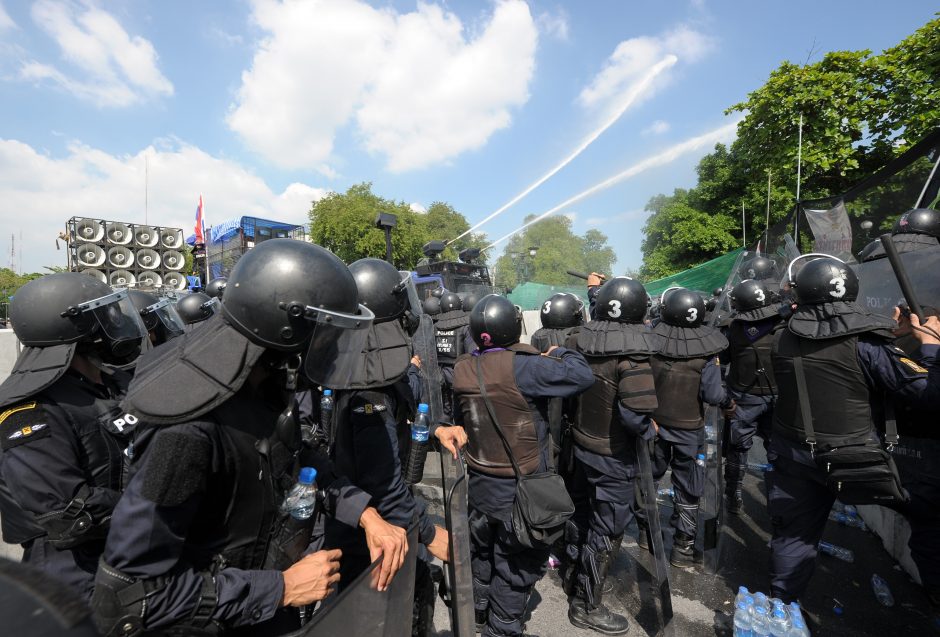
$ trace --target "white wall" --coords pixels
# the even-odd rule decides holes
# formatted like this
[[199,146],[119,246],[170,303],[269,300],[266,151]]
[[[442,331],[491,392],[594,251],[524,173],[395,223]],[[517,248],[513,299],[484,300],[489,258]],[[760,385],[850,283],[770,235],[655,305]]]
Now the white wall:
[[19,344],[12,329],[0,329],[0,383],[8,376],[13,367],[19,352]]

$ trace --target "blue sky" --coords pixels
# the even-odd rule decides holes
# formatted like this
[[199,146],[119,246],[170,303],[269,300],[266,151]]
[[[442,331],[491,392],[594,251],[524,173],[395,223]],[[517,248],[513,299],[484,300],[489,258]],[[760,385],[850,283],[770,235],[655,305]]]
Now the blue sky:
[[932,18],[936,3],[855,1],[723,2],[533,1],[366,2],[362,0],[185,2],[178,0],[121,2],[0,0],[0,266],[9,265],[10,233],[23,234],[21,268],[27,272],[65,263],[64,252],[56,252],[54,238],[72,215],[144,221],[144,164],[149,164],[149,222],[191,228],[197,195],[204,194],[208,225],[243,213],[302,223],[313,199],[370,180],[378,194],[422,207],[438,200],[450,202],[473,223],[482,220],[559,164],[607,122],[614,121],[572,161],[534,191],[481,228],[494,240],[519,226],[526,213],[542,214],[615,174],[629,171],[621,182],[558,210],[573,217],[576,232],[597,226],[607,234],[618,255],[617,272],[639,265],[644,205],[651,195],[694,184],[694,164],[718,139],[731,140],[734,120],[722,112],[760,86],[781,61],[817,60],[829,50],[890,47]]

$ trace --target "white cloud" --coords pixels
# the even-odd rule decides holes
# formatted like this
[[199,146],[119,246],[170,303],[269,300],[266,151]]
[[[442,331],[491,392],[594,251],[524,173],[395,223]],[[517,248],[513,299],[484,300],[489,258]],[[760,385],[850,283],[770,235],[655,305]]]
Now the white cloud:
[[235,162],[211,156],[197,147],[175,140],[163,140],[132,155],[116,156],[77,142],[70,143],[65,157],[51,157],[20,141],[0,139],[0,226],[10,232],[23,232],[23,267],[28,271],[37,271],[46,265],[65,266],[66,254],[55,250],[54,239],[73,215],[142,223],[144,218],[145,156],[149,165],[149,223],[183,228],[187,236],[192,233],[197,200],[200,192],[204,198],[207,226],[241,215],[251,215],[299,224],[306,223],[311,203],[328,194],[328,190],[294,182],[279,193],[274,191],[259,177]]
[[558,7],[556,12],[544,12],[538,15],[537,21],[540,31],[563,42],[567,42],[569,38],[569,32],[568,17],[563,8]]
[[0,3],[0,32],[7,30],[12,29],[16,27],[15,23],[6,11],[3,5]]
[[413,211],[420,214],[423,214],[427,212],[427,208],[423,205],[417,202],[412,202],[409,207]]
[[244,39],[242,35],[229,33],[217,25],[214,25],[210,27],[208,32],[211,37],[223,45],[228,47],[241,46],[244,44]]
[[254,19],[267,35],[259,44],[251,68],[242,74],[242,83],[227,122],[250,147],[278,165],[291,168],[321,168],[331,160],[336,132],[352,122],[365,149],[385,157],[391,171],[406,171],[446,161],[466,151],[481,147],[493,133],[511,124],[511,110],[527,101],[538,34],[527,5],[520,0],[500,0],[486,24],[469,35],[458,17],[436,5],[420,3],[414,12],[399,14],[390,9],[374,9],[360,0],[324,0],[309,3],[255,0]]
[[[682,25],[660,36],[642,36],[622,41],[607,60],[603,68],[582,91],[579,96],[580,103],[586,107],[594,107],[616,101],[653,67],[665,58],[672,57],[683,63],[692,63],[698,61],[713,48],[713,39],[689,27]],[[657,89],[668,83],[669,73],[660,76],[657,81]],[[645,96],[652,96],[652,91]]]
[[569,212],[562,215],[568,218],[572,223],[576,222],[579,216],[577,212]]
[[641,132],[642,135],[657,135],[665,133],[669,131],[671,127],[667,121],[661,120],[656,120]]
[[168,96],[173,94],[173,85],[158,69],[156,52],[151,42],[139,36],[131,36],[111,14],[94,6],[79,7],[72,3],[53,0],[40,0],[32,6],[32,18],[37,25],[58,43],[63,60],[75,69],[75,75],[43,62],[32,60],[24,63],[20,71],[20,77],[25,80],[39,82],[48,81],[79,97],[107,107],[124,107],[152,96]]

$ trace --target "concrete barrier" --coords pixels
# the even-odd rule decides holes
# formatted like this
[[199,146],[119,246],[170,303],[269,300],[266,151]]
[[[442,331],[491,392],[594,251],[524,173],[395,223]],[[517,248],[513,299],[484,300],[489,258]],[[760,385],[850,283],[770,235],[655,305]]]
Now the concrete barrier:
[[12,329],[0,329],[0,383],[10,374],[20,350],[20,345]]
[[911,530],[907,521],[903,516],[892,510],[879,506],[857,506],[859,514],[868,526],[882,541],[884,548],[915,581],[920,583],[919,575],[908,546]]

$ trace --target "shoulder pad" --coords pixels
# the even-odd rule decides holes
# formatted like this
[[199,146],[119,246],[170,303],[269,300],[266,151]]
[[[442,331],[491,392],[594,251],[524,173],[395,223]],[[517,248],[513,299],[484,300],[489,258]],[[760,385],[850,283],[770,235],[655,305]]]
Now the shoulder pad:
[[517,343],[510,346],[506,349],[518,354],[531,355],[541,355],[540,351],[536,348],[530,345],[522,343]]
[[33,401],[11,407],[0,413],[0,447],[5,450],[49,436],[51,432],[46,412],[37,402]]
[[438,330],[450,330],[469,325],[469,314],[460,310],[453,310],[453,311],[438,315],[435,325]]

